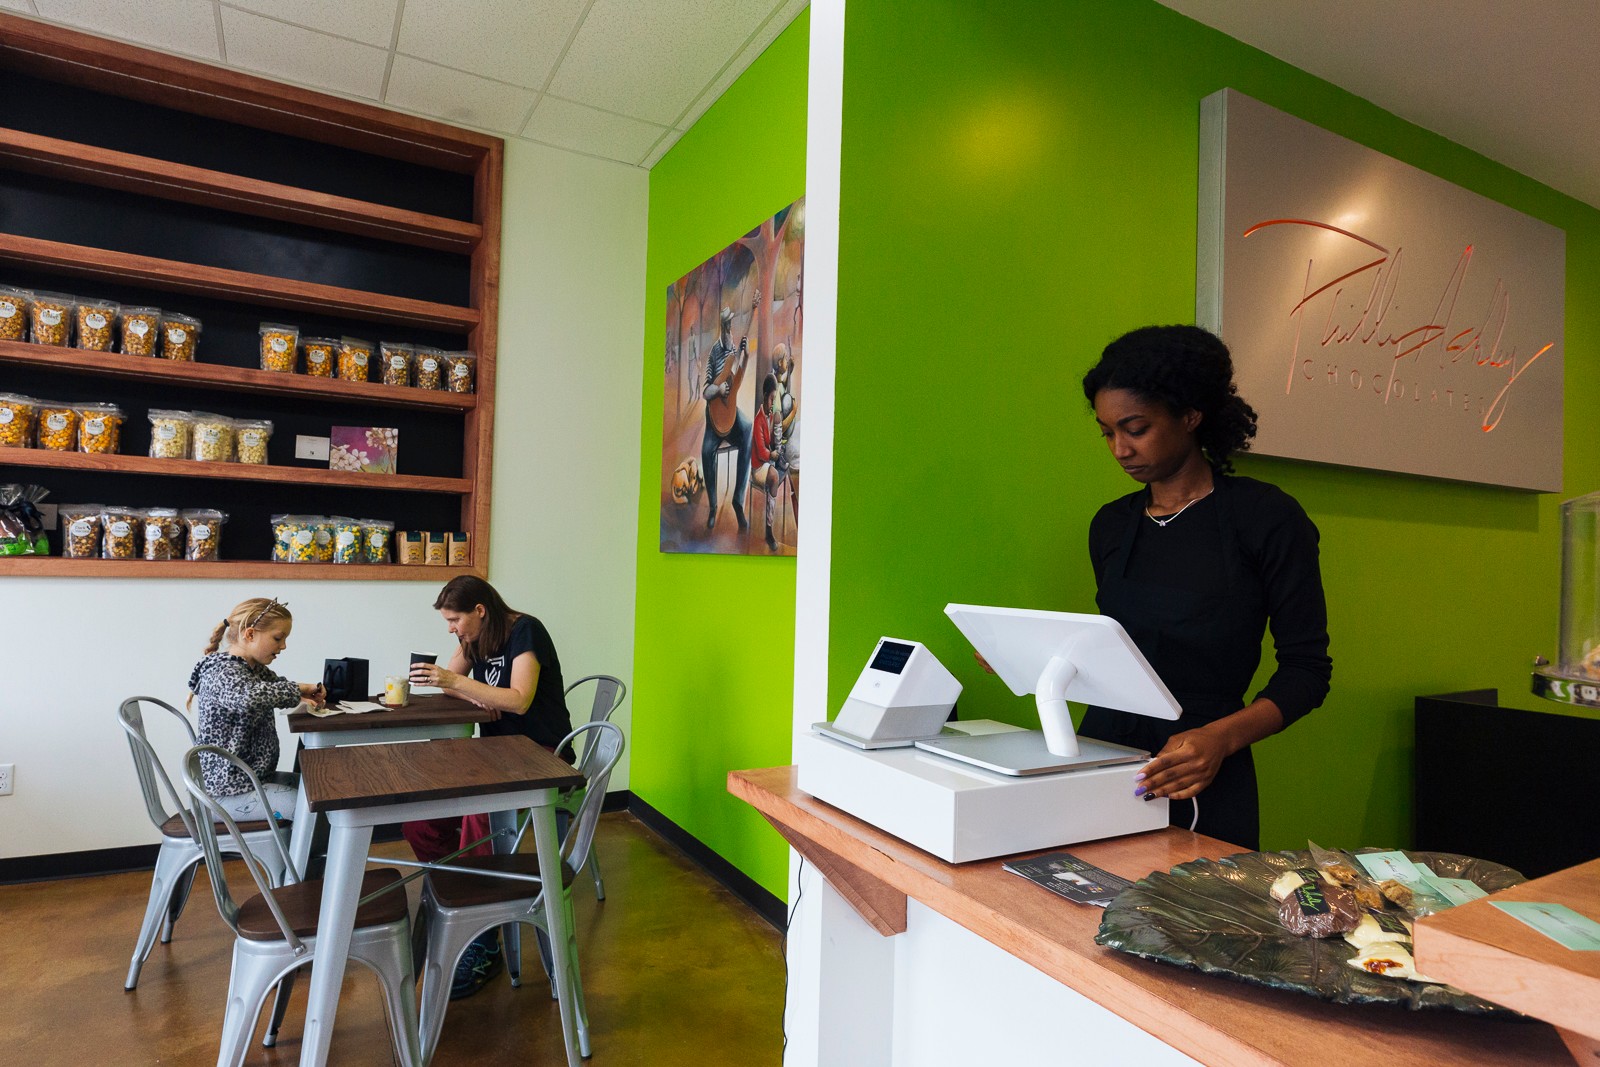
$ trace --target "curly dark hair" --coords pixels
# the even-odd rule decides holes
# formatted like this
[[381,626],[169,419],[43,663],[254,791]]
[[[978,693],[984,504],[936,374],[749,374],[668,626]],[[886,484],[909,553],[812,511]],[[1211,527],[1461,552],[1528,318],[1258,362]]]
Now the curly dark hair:
[[1102,389],[1126,389],[1146,399],[1162,403],[1177,417],[1192,409],[1203,416],[1194,434],[1211,467],[1222,474],[1232,472],[1231,455],[1247,451],[1257,428],[1257,413],[1237,394],[1230,351],[1218,337],[1203,328],[1187,325],[1143,326],[1124,335],[1106,346],[1098,363],[1083,378],[1084,393],[1091,406]]

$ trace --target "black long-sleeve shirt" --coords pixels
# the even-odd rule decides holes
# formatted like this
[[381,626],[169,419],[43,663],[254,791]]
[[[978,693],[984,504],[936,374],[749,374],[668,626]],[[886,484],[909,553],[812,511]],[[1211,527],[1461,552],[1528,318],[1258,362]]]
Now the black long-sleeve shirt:
[[[1143,489],[1105,505],[1092,520],[1088,545],[1097,581],[1104,585],[1109,567],[1121,567],[1121,550],[1128,543],[1129,523],[1137,524],[1124,574],[1128,580],[1201,597],[1240,626],[1190,626],[1177,633],[1163,632],[1141,641],[1138,619],[1120,619],[1170,689],[1182,700],[1185,692],[1243,695],[1260,663],[1261,636],[1270,624],[1278,667],[1258,695],[1276,703],[1287,726],[1321,704],[1328,692],[1332,674],[1326,609],[1318,559],[1318,530],[1296,500],[1275,486],[1250,478],[1218,475],[1215,494],[1195,503],[1166,527],[1158,527],[1145,515],[1150,493]],[[1254,646],[1245,649],[1233,638],[1225,648],[1217,635],[1223,629],[1256,633]],[[1231,584],[1225,553],[1236,550],[1238,566]]]

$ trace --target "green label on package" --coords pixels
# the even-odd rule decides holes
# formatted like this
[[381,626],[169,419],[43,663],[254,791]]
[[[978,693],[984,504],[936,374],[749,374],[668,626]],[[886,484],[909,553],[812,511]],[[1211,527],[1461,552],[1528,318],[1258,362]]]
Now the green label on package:
[[1355,857],[1374,881],[1380,882],[1394,880],[1404,883],[1413,883],[1426,877],[1426,872],[1420,869],[1401,852],[1397,851],[1375,853],[1359,854]]
[[1517,901],[1513,902],[1491,901],[1492,905],[1569,949],[1584,951],[1600,951],[1600,924],[1562,904]]
[[1487,896],[1485,891],[1470,880],[1449,878],[1434,874],[1428,877],[1429,882],[1455,906]]

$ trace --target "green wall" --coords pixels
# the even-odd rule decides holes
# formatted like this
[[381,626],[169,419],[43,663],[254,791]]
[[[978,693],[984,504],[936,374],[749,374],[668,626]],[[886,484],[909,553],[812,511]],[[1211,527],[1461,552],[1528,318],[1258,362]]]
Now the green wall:
[[726,792],[727,771],[789,763],[792,710],[795,558],[665,554],[658,551],[666,292],[671,283],[804,193],[809,11],[801,14],[650,172],[637,579],[633,737],[630,788],[639,797],[781,898],[786,895],[787,849],[755,811]]
[[1034,723],[1032,705],[981,674],[941,608],[951,600],[1093,611],[1093,584],[1085,548],[1088,521],[1099,505],[1134,488],[1104,452],[1077,384],[1106,342],[1134,325],[1194,321],[1198,103],[1227,85],[1567,230],[1566,493],[1542,495],[1261,458],[1240,461],[1239,472],[1276,482],[1298,498],[1320,527],[1335,663],[1334,692],[1322,710],[1260,746],[1264,847],[1406,844],[1410,826],[1411,699],[1417,694],[1492,685],[1508,704],[1555,709],[1526,694],[1530,656],[1555,651],[1559,563],[1558,501],[1600,487],[1592,412],[1600,401],[1600,365],[1592,341],[1600,331],[1600,213],[1378,109],[1366,102],[1147,0],[1017,0],[1013,2],[849,0],[846,31],[829,705],[838,708],[874,639],[887,632],[923,639],[966,684],[962,715]]

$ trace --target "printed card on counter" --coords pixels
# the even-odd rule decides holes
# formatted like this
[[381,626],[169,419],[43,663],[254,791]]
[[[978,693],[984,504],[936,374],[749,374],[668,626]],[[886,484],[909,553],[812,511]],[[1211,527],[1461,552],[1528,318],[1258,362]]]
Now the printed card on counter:
[[1028,859],[1007,861],[1002,865],[1004,869],[1029,879],[1058,895],[1075,902],[1104,908],[1123,890],[1132,885],[1130,881],[1091,865],[1067,853],[1052,853]]

